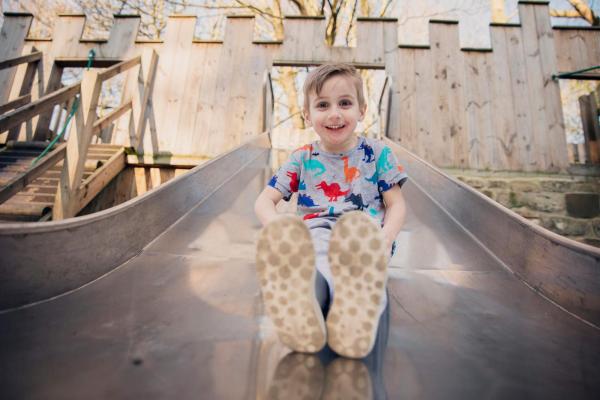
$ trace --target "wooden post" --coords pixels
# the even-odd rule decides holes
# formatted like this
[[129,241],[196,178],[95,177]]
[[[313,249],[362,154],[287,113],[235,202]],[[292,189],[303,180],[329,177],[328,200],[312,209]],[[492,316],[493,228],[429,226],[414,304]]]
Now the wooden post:
[[[19,93],[19,97],[26,95],[31,95],[31,90],[32,90],[36,73],[42,74],[43,72],[42,62],[39,58],[38,60],[28,62],[25,72],[23,76]],[[11,129],[8,134],[7,140],[19,140],[20,136],[21,126],[18,126]],[[36,53],[37,49],[33,46],[31,53]],[[43,78],[40,76],[38,76],[38,80],[43,83]],[[35,136],[32,140],[36,140]]]
[[[24,46],[24,40],[29,31],[30,26],[33,19],[33,14],[15,13],[4,13],[4,21],[0,32],[0,36],[2,43],[0,47],[0,61],[20,56]],[[15,67],[0,71],[0,104],[4,104],[9,100],[9,96],[16,71]]]
[[87,152],[97,116],[96,111],[102,84],[97,71],[84,71],[83,79],[81,85],[81,95],[75,123],[71,125],[71,129],[67,141],[67,148],[59,186],[53,210],[53,220],[59,220],[75,216],[77,212],[77,191],[82,180]]
[[143,52],[138,74],[137,85],[132,85],[132,89],[129,95],[132,103],[132,111],[130,115],[130,126],[134,127],[130,141],[131,145],[136,148],[138,153],[143,154],[143,136],[146,129],[146,123],[148,118],[147,113],[150,111],[148,106],[150,102],[157,70],[158,60],[158,54],[152,49],[146,48]]
[[598,121],[598,110],[593,93],[579,97],[580,112],[585,140],[585,145],[586,161],[595,164],[600,164],[600,150],[599,146],[600,128]]

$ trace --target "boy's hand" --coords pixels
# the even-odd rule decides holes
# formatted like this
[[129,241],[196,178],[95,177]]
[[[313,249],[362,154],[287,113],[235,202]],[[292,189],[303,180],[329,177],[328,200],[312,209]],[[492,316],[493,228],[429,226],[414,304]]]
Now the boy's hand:
[[279,216],[275,206],[281,200],[283,196],[279,191],[269,186],[267,186],[261,193],[258,197],[255,203],[255,212],[258,218],[262,224],[264,226]]

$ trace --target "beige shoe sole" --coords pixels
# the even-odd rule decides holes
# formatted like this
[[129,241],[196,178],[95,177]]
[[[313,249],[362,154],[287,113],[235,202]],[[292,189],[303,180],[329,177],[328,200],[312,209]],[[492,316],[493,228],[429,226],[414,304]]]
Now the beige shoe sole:
[[301,219],[294,216],[285,216],[273,221],[263,228],[258,241],[256,262],[259,281],[266,312],[276,327],[279,338],[284,345],[296,351],[313,353],[322,349],[326,342],[325,326],[322,314],[315,295],[315,254],[310,233]]
[[353,358],[363,358],[372,350],[376,337],[379,319],[381,313],[380,306],[385,295],[385,289],[387,278],[387,260],[384,237],[379,225],[363,212],[351,212],[342,216],[335,225],[331,236],[329,248],[329,259],[334,287],[333,301],[326,321],[329,346],[337,353],[343,356]]

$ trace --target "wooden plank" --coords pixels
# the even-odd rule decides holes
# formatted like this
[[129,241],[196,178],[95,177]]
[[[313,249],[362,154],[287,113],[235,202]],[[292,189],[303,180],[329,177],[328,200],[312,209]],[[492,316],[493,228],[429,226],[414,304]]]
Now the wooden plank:
[[530,167],[534,170],[545,170],[550,163],[550,156],[546,143],[546,132],[548,124],[546,105],[544,97],[544,77],[541,65],[540,51],[535,22],[534,5],[520,4],[519,9],[523,42],[523,49],[525,57],[526,72],[528,89],[528,96],[532,113],[531,117],[534,122],[531,137],[530,144],[535,155],[535,160],[530,160]]
[[491,116],[489,112],[490,106],[489,89],[486,71],[487,67],[486,62],[486,54],[482,53],[470,53],[465,56],[465,91],[467,122],[468,162],[469,168],[479,169],[483,169],[485,156],[484,150],[485,136],[491,135],[490,128],[490,120]]
[[566,136],[564,125],[562,106],[558,81],[552,79],[552,75],[558,70],[554,45],[553,32],[550,19],[548,5],[539,5],[534,7],[534,13],[536,30],[538,41],[543,83],[543,88],[546,113],[546,132],[544,144],[546,146],[549,157],[548,162],[543,170],[555,172],[565,170],[568,165],[566,146]]
[[[227,51],[231,52],[231,65],[252,75],[245,79],[230,79],[227,83],[223,78],[220,82],[226,87],[221,86],[218,97],[223,96],[223,129],[220,133],[221,139],[217,147],[212,150],[214,154],[221,154],[232,149],[242,142],[245,130],[245,115],[248,110],[248,104],[252,101],[257,102],[256,94],[260,92],[260,84],[262,75],[252,71],[252,54],[256,46],[251,43],[254,27],[254,18],[228,18],[226,29],[224,45]],[[255,91],[245,89],[247,84],[257,84]],[[235,70],[231,70],[231,76],[235,75]],[[257,128],[253,125],[251,131]]]
[[449,74],[450,68],[449,61],[454,43],[458,38],[452,40],[453,36],[458,35],[454,25],[438,23],[429,23],[430,33],[431,50],[433,66],[433,96],[432,133],[434,139],[430,144],[430,149],[434,164],[441,167],[449,167],[454,166],[454,150],[453,141],[456,134],[455,127],[453,127],[450,112],[450,83],[452,78]]
[[94,124],[92,134],[95,135],[99,134],[101,130],[109,126],[117,119],[124,114],[131,110],[132,106],[131,101],[118,107],[105,116],[97,120]]
[[513,100],[513,115],[517,136],[515,142],[518,158],[513,160],[512,168],[516,170],[523,170],[527,171],[534,170],[535,166],[535,148],[532,144],[532,140],[531,133],[535,122],[532,117],[531,103],[528,95],[526,63],[523,45],[522,29],[514,28],[506,28],[505,32],[507,51],[507,57],[509,69],[511,90],[511,96]]
[[30,94],[26,94],[6,103],[7,104],[0,105],[0,114],[3,114],[10,110],[12,110],[20,107],[30,102],[31,100],[31,96]]
[[100,46],[99,53],[102,57],[129,58],[135,47],[135,42],[141,20],[140,16],[125,18],[116,15],[107,40],[106,44]]
[[137,147],[139,152],[143,152],[143,137],[146,131],[149,115],[153,112],[151,106],[151,99],[153,94],[157,68],[158,64],[158,54],[153,49],[145,49],[139,71],[141,81],[144,85],[140,85],[141,92],[138,91],[139,101],[134,102],[135,106],[132,113],[132,118],[136,118],[135,129],[135,139],[133,145]]
[[492,156],[493,155],[492,165],[494,170],[507,170],[514,169],[518,163],[514,160],[518,160],[517,135],[517,131],[515,123],[514,112],[515,108],[511,91],[511,83],[506,30],[515,28],[494,26],[491,27],[492,61],[493,68],[492,83],[492,106],[493,142],[488,144],[493,148]]
[[76,201],[76,214],[81,210],[103,190],[125,167],[126,165],[126,157],[124,149],[121,149],[116,153],[103,165],[87,178],[77,190],[75,203]]
[[437,114],[438,110],[434,108],[434,91],[433,66],[431,50],[417,49],[414,54],[415,64],[416,111],[416,121],[417,133],[419,140],[419,156],[432,163],[435,163],[432,146],[435,139],[432,131],[433,127],[432,121],[437,118]]
[[[394,109],[392,113],[397,115],[396,123],[391,126],[389,132],[391,139],[399,143],[411,151],[419,154],[420,147],[418,137],[416,130],[416,100],[417,92],[415,76],[415,52],[419,50],[409,49],[399,49],[397,53],[397,73],[393,78],[394,85],[392,89],[393,92],[392,105]],[[381,118],[385,118],[382,114]]]
[[32,168],[23,174],[11,180],[0,189],[0,204],[22,189],[37,178],[42,175],[64,157],[66,148],[66,144],[61,144],[42,159]]
[[[2,27],[0,31],[0,38],[2,38],[2,44],[0,47],[0,60],[6,60],[21,55],[24,45],[24,41],[29,31],[30,26],[33,19],[33,15],[5,15]],[[9,99],[9,96],[16,71],[14,69],[0,71],[0,104],[6,103]]]
[[127,60],[121,62],[98,73],[98,78],[101,83],[135,66],[140,64],[141,60],[141,56],[137,56]]
[[374,20],[358,20],[356,23],[356,31],[357,39],[356,43],[355,62],[379,63],[384,62],[384,49],[385,43],[383,39],[384,33],[384,26],[385,22]]
[[80,91],[80,84],[75,84],[47,95],[36,101],[21,107],[13,111],[0,116],[0,132],[5,131],[21,123],[30,119],[34,116],[38,115],[75,96]]
[[3,61],[0,61],[0,70],[8,68],[19,65],[25,63],[30,63],[41,60],[42,56],[42,52],[37,51],[33,53],[7,59]]

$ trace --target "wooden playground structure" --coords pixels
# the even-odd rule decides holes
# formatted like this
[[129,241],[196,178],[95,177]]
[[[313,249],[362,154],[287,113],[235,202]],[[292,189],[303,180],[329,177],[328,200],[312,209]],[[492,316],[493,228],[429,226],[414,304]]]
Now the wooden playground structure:
[[[285,18],[285,38],[280,42],[253,41],[254,19],[240,16],[228,18],[223,42],[193,40],[196,17],[176,16],[170,18],[163,41],[138,40],[139,17],[118,15],[107,40],[82,39],[84,15],[59,15],[51,39],[28,38],[31,14],[6,14],[0,35],[0,218],[10,222],[0,224],[0,363],[7,366],[0,375],[1,394],[8,398],[122,397],[127,398],[269,398],[273,388],[315,388],[315,394],[333,387],[340,398],[352,398],[340,390],[360,385],[372,394],[360,398],[598,398],[600,383],[595,374],[600,364],[600,249],[558,235],[518,215],[437,167],[447,167],[512,171],[566,171],[569,165],[558,82],[553,76],[600,64],[600,29],[550,27],[547,1],[520,1],[520,25],[491,25],[492,49],[467,49],[459,47],[457,22],[430,21],[430,46],[398,45],[395,19],[357,19],[357,47],[329,47],[324,42],[324,18]],[[254,201],[271,177],[275,148],[271,132],[274,95],[268,72],[275,66],[309,66],[330,61],[342,61],[385,71],[387,78],[378,104],[384,142],[393,150],[410,178],[403,187],[408,213],[388,269],[389,333],[368,360],[336,359],[324,366],[316,355],[291,353],[277,340],[273,323],[267,320],[256,273],[256,238],[260,227],[253,210]],[[113,78],[123,79],[122,99],[109,113],[99,115],[102,87]],[[585,153],[590,161],[598,145],[597,124],[591,104]],[[83,69],[82,82],[62,85],[65,68]],[[598,74],[576,72],[572,79],[598,79]]]
[[[59,15],[51,39],[28,38],[32,14],[5,13],[0,51],[0,141],[5,144],[0,156],[0,213],[14,220],[35,220],[60,219],[76,216],[88,205],[91,211],[132,198],[202,162],[223,153],[270,128],[264,101],[258,99],[273,66],[308,66],[330,61],[347,61],[361,68],[383,69],[388,77],[382,97],[380,115],[389,115],[382,123],[387,137],[439,167],[521,171],[563,171],[569,166],[558,81],[554,76],[600,64],[600,31],[596,28],[551,28],[547,2],[519,1],[520,24],[491,24],[492,49],[460,48],[457,21],[430,20],[429,46],[398,45],[396,19],[357,18],[357,47],[330,47],[324,42],[325,22],[323,17],[286,17],[284,41],[253,41],[254,18],[238,16],[228,17],[223,41],[194,40],[195,16],[171,16],[163,40],[138,40],[139,16],[117,15],[107,40],[81,39],[86,19],[83,15]],[[103,83],[119,74],[124,80],[121,105],[100,118],[96,111]],[[52,149],[31,168],[29,164],[65,125],[66,114],[73,114],[66,141],[62,135]],[[64,68],[85,68],[82,81],[67,87],[61,85]],[[104,206],[89,203],[113,181],[112,196],[105,196]],[[598,154],[598,138],[587,135],[586,155]],[[596,80],[599,75],[582,73],[571,78]]]

